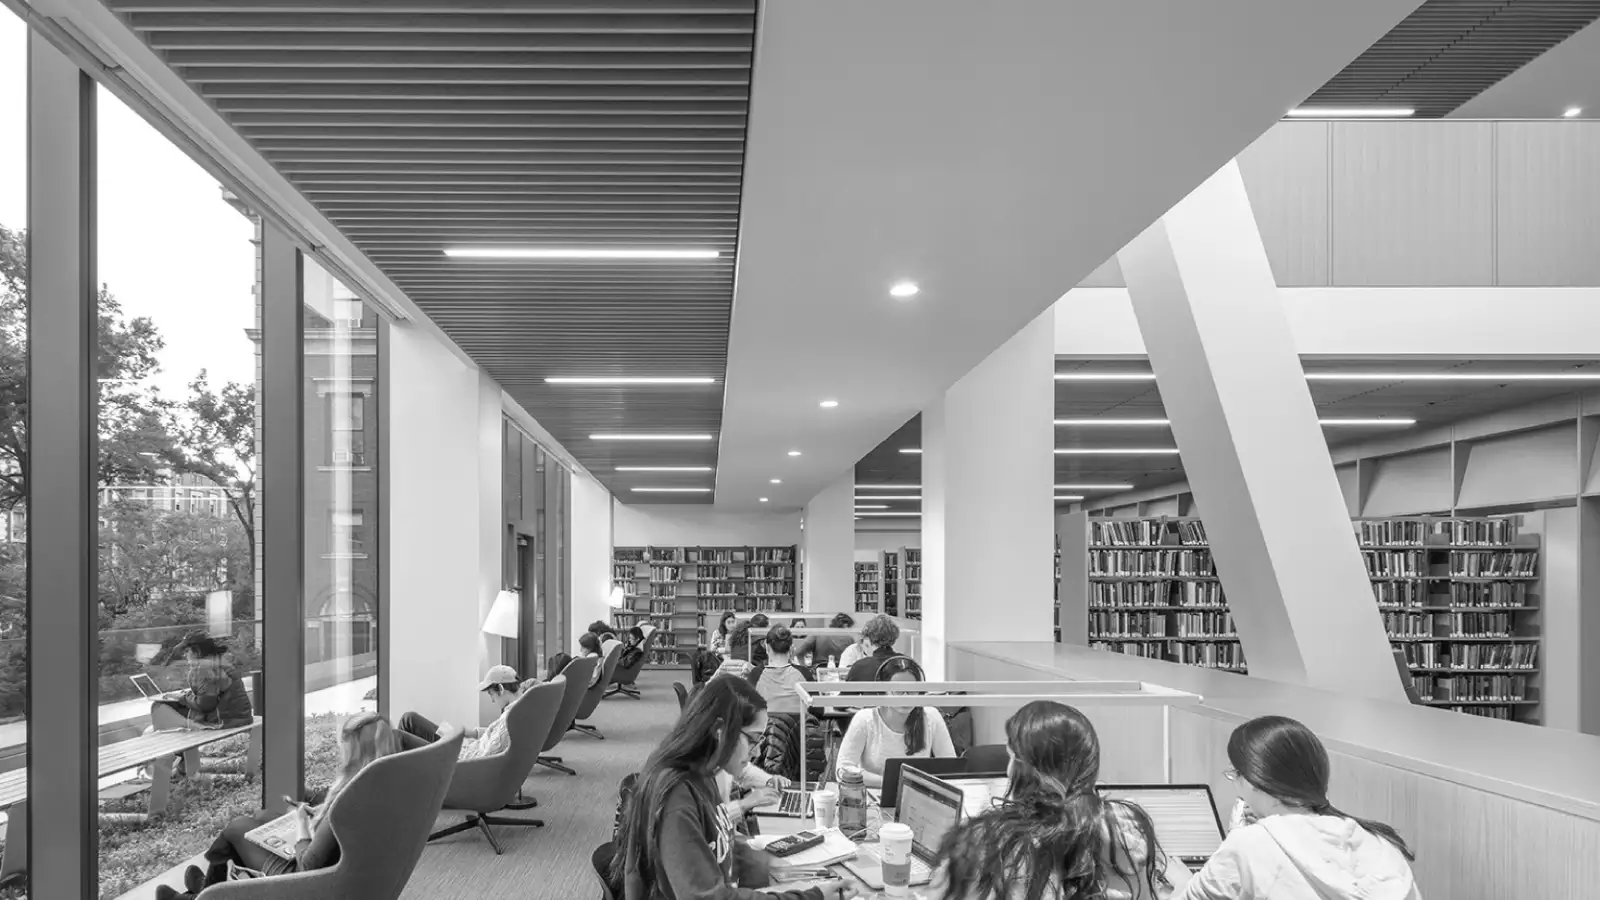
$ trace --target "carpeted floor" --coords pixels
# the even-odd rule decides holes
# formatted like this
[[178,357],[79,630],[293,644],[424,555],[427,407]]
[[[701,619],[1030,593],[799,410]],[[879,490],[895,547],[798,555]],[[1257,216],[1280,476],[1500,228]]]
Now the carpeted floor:
[[589,722],[601,728],[605,741],[572,732],[554,752],[580,773],[574,777],[539,766],[527,783],[527,791],[540,802],[536,809],[506,815],[543,819],[546,828],[497,828],[495,833],[505,852],[498,858],[479,833],[472,831],[439,840],[426,848],[402,900],[467,897],[482,900],[588,900],[601,896],[589,859],[595,847],[611,839],[619,781],[637,770],[678,716],[672,681],[688,682],[688,672],[646,671],[640,675],[641,701],[615,697],[604,701]]

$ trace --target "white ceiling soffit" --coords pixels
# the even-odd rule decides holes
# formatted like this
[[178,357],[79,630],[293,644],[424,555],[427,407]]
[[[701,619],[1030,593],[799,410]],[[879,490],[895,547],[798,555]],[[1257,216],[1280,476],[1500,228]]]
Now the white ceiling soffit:
[[[1265,0],[1068,3],[1052,0],[971,3],[966,0],[768,0],[759,23],[716,498],[719,507],[802,505],[1034,317],[1413,10],[1417,0]],[[908,302],[889,298],[888,288],[899,279],[915,280],[922,292]]]
[[1600,22],[1593,22],[1457,109],[1451,116],[1459,118],[1526,119],[1547,119],[1560,117],[1568,108],[1581,108],[1580,118],[1600,118]]

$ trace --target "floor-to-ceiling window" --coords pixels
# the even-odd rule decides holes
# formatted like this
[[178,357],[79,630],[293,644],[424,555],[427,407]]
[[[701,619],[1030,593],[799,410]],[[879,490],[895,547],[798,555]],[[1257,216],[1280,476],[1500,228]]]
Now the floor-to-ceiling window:
[[[26,185],[27,29],[10,10],[0,6],[0,797],[8,793],[4,786],[26,781],[27,624],[28,579],[26,550],[28,349],[26,261],[27,199]],[[12,804],[0,810],[8,848],[0,865],[0,879],[21,868],[18,837],[26,827],[26,806]]]
[[[256,227],[251,212],[222,189],[214,178],[113,95],[101,88],[97,101],[97,242],[98,520],[99,740],[105,747],[152,730],[176,732],[250,723],[262,664],[256,550]],[[203,849],[231,818],[261,806],[261,784],[247,764],[250,736],[244,733],[204,745],[185,763],[132,768],[103,753],[100,775],[104,812],[100,832],[101,893],[113,897]]]
[[561,652],[571,652],[567,549],[569,538],[570,472],[533,439],[508,420],[504,423],[505,443],[503,458],[506,531],[505,554],[508,586],[518,592],[522,603],[519,640],[509,643],[509,662],[532,673],[545,671],[550,657]]
[[377,708],[379,645],[380,509],[379,318],[376,312],[308,257],[304,265],[304,566],[307,786],[313,798],[327,785],[337,750],[333,742],[338,723],[351,714]]

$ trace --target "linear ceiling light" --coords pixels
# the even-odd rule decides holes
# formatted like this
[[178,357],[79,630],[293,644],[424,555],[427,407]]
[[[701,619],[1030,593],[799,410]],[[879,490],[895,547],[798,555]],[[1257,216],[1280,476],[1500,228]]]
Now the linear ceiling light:
[[1411,426],[1416,424],[1415,418],[1393,417],[1363,418],[1355,417],[1331,417],[1329,418],[1320,418],[1319,423],[1324,426]]
[[1156,376],[1153,372],[1139,372],[1135,371],[1113,372],[1077,371],[1075,372],[1059,372],[1054,375],[1054,379],[1058,381],[1154,381]]
[[1565,118],[1573,118],[1582,114],[1582,107],[1573,106],[1566,109],[1561,115]]
[[916,283],[908,281],[901,281],[892,285],[889,291],[890,295],[896,298],[905,299],[916,295],[920,289]]
[[1168,419],[1162,418],[1092,418],[1088,419],[1054,419],[1054,425],[1059,426],[1075,427],[1096,426],[1165,426],[1170,424]]
[[769,502],[769,498],[765,497],[760,497],[758,502],[765,503]]
[[854,507],[855,511],[870,510],[879,510],[888,509],[887,504],[859,504]]
[[1125,483],[1106,483],[1102,484],[1054,484],[1054,490],[1097,491],[1131,490],[1134,485]]
[[543,380],[548,384],[579,385],[699,385],[715,383],[716,378],[699,376],[689,377],[660,377],[654,376],[632,377],[595,376],[593,377],[547,377]]
[[[1094,419],[1055,419],[1054,424],[1058,426],[1075,427],[1110,426],[1170,426],[1170,420],[1163,418],[1096,418]],[[1318,419],[1321,424],[1327,426],[1355,425],[1376,426],[1407,426],[1415,424],[1415,419],[1400,417],[1359,418],[1355,417],[1328,417]]]
[[839,401],[832,399],[826,399],[819,402],[819,406],[822,408],[829,409],[839,407]]
[[720,256],[720,251],[693,249],[621,248],[546,248],[524,247],[446,247],[444,255],[455,258],[484,259],[546,259],[569,260],[634,260],[657,259],[714,259]]
[[1375,117],[1384,118],[1413,116],[1415,109],[1400,107],[1296,107],[1287,113],[1288,117],[1297,118],[1368,118]]
[[1058,448],[1053,451],[1057,455],[1175,455],[1180,451],[1176,448]]
[[1085,498],[1081,495],[1055,495],[1054,498],[1057,501],[1080,501]]
[[622,441],[708,441],[713,439],[712,434],[698,433],[671,434],[621,433],[597,433],[589,435],[591,440]]
[[652,493],[709,493],[713,489],[706,487],[632,487],[631,492]]
[[621,472],[712,472],[712,466],[616,466],[614,471]]
[[1506,372],[1498,373],[1452,372],[1308,372],[1305,376],[1308,381],[1377,381],[1388,382],[1411,381],[1470,381],[1493,382],[1518,381],[1600,381],[1600,372]]
[[855,513],[856,517],[919,517],[923,514],[919,512],[860,512]]
[[903,454],[922,454],[922,448],[903,448],[898,451]]
[[855,484],[856,490],[898,490],[902,489],[911,490],[921,490],[921,484]]
[[880,496],[870,495],[858,495],[854,498],[857,502],[864,501],[919,501],[923,498],[920,494],[899,496],[887,495]]

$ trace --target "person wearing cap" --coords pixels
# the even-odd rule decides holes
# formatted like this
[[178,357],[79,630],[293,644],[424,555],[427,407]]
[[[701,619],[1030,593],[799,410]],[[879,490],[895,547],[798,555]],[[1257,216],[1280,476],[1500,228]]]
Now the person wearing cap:
[[[515,670],[508,665],[494,665],[488,671],[477,689],[486,694],[499,713],[494,721],[486,727],[464,729],[465,738],[459,756],[459,760],[469,760],[493,755],[507,750],[511,744],[504,713],[528,685],[536,683],[537,679],[521,682]],[[398,736],[404,749],[413,749],[437,741],[445,723],[436,724],[416,712],[406,712],[400,717]]]

